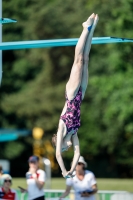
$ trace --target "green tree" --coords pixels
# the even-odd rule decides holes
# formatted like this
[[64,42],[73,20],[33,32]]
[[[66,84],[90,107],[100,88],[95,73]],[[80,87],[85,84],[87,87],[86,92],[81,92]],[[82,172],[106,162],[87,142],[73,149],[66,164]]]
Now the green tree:
[[[132,120],[133,114],[132,102],[133,94],[132,83],[133,63],[132,59],[133,45],[129,43],[120,44],[92,45],[89,68],[90,74],[89,84],[81,110],[81,121],[82,125],[79,132],[81,151],[88,161],[98,160],[103,159],[103,163],[107,161],[111,168],[107,176],[114,172],[114,165],[122,168],[126,175],[133,176],[131,169],[133,162],[132,156],[133,136],[133,124]],[[3,52],[4,67],[4,72],[1,91],[0,125],[4,127],[11,127],[18,128],[23,127],[31,129],[35,126],[39,126],[45,129],[46,137],[50,138],[50,135],[56,131],[61,110],[64,104],[64,98],[65,84],[68,79],[73,61],[74,53],[74,47],[58,47],[60,48],[39,49],[8,51]],[[11,25],[4,25],[3,30],[3,41],[20,40],[55,39],[62,38],[78,38],[82,29],[81,24],[92,12],[99,13],[100,20],[96,30],[95,36],[106,36],[125,37],[132,38],[132,29],[133,23],[132,19],[133,1],[131,0],[124,1],[124,0],[113,1],[104,0],[90,2],[77,0],[76,2],[69,0],[65,3],[60,0],[46,1],[22,1],[18,0],[16,3],[12,0],[3,3],[3,10],[5,15],[14,18],[18,19],[18,23]],[[68,152],[65,157],[69,159],[72,155]],[[120,176],[118,170],[115,175]],[[108,166],[103,172],[106,173]]]
[[[97,44],[93,49],[92,53],[94,54],[92,57],[90,65],[90,83],[89,88],[87,92],[86,104],[83,104],[83,129],[81,130],[81,134],[87,131],[89,136],[85,136],[85,137],[81,144],[82,152],[86,153],[85,150],[89,143],[89,151],[90,155],[98,155],[99,153],[103,154],[104,151],[108,154],[107,158],[112,166],[112,168],[115,162],[119,166],[123,167],[127,174],[132,174],[131,169],[133,162],[132,156],[133,134],[133,124],[132,120],[133,114],[133,104],[132,106],[133,91],[132,87],[133,83],[132,77],[133,69],[133,62],[132,58],[133,46],[131,43],[127,43],[123,44],[111,44],[105,45],[101,49]],[[133,2],[129,0],[130,1],[113,1],[109,2],[105,0],[106,1],[95,1],[93,5],[91,4],[96,11],[102,18],[99,22],[99,27],[101,35],[105,36],[109,36],[122,37],[132,38],[132,28],[133,24],[132,17]],[[101,9],[99,10],[100,5],[102,5]],[[91,73],[91,65],[93,69]],[[88,109],[88,113],[84,112]],[[89,126],[85,126],[86,123]],[[99,62],[94,62],[97,60]]]

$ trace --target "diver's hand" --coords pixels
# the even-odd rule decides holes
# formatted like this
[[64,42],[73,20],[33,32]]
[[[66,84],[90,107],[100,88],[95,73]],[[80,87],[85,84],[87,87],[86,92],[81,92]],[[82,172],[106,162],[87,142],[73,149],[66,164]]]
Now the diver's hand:
[[63,171],[65,172],[62,172],[63,177],[65,178],[65,177],[67,173],[67,171]]
[[72,173],[74,172],[69,171],[64,174],[62,173],[64,178],[72,178],[76,175]]

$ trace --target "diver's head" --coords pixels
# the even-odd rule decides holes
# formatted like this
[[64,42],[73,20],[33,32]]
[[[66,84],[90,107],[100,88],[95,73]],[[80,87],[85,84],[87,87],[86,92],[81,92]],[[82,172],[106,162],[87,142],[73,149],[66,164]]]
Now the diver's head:
[[[64,137],[62,142],[62,146],[61,149],[62,147],[62,152],[66,151],[72,146],[71,137]],[[55,148],[56,148],[57,142],[57,136],[55,133],[52,137],[52,141],[50,142],[52,142],[52,146]]]

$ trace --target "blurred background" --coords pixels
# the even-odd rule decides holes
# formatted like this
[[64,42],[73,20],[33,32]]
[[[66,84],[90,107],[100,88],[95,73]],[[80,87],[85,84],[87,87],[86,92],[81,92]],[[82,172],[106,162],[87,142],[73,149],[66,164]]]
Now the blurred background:
[[[6,128],[8,134],[13,130],[16,133],[17,137],[11,141],[6,141],[2,140],[0,144],[0,159],[8,160],[10,164],[10,172],[13,177],[24,177],[28,167],[28,157],[34,154],[47,158],[51,161],[52,173],[52,177],[62,177],[61,172],[55,159],[54,150],[51,145],[51,137],[57,130],[59,117],[65,101],[65,85],[69,77],[70,72],[74,57],[74,51],[75,47],[68,46],[42,49],[10,50],[2,52],[3,58],[3,77],[0,92],[0,136]],[[90,56],[89,71],[90,74],[89,83],[85,98],[81,107],[81,127],[79,130],[79,136],[81,152],[88,164],[89,170],[93,171],[97,178],[133,178],[133,77],[133,43],[119,43],[117,44],[92,45]],[[2,2],[2,17],[17,19],[18,22],[13,24],[6,24],[2,26],[2,42],[14,41],[37,40],[74,38],[78,38],[82,30],[82,22],[86,20],[90,14],[94,12],[99,14],[100,19],[94,35],[94,37],[104,37],[109,36],[133,38],[133,0],[114,0],[110,1],[106,0],[92,0],[94,1],[78,0],[74,2],[71,0],[64,1],[60,0],[55,0],[51,1],[47,0],[39,1],[31,0],[11,0]],[[63,155],[67,169],[70,165],[72,156],[72,150]],[[19,133],[24,130],[28,131],[24,135]],[[42,135],[35,136],[39,129]]]

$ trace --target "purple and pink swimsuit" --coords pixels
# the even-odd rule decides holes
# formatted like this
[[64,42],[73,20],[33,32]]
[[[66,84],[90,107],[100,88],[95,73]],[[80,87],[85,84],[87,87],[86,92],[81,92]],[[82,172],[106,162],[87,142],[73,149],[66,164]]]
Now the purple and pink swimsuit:
[[61,118],[64,122],[66,126],[67,130],[67,134],[73,130],[74,130],[74,134],[76,134],[78,130],[78,129],[80,126],[80,109],[82,98],[82,92],[81,87],[80,87],[74,99],[72,100],[68,100],[67,93],[66,95],[67,107],[66,111],[64,115],[60,116],[60,120]]

